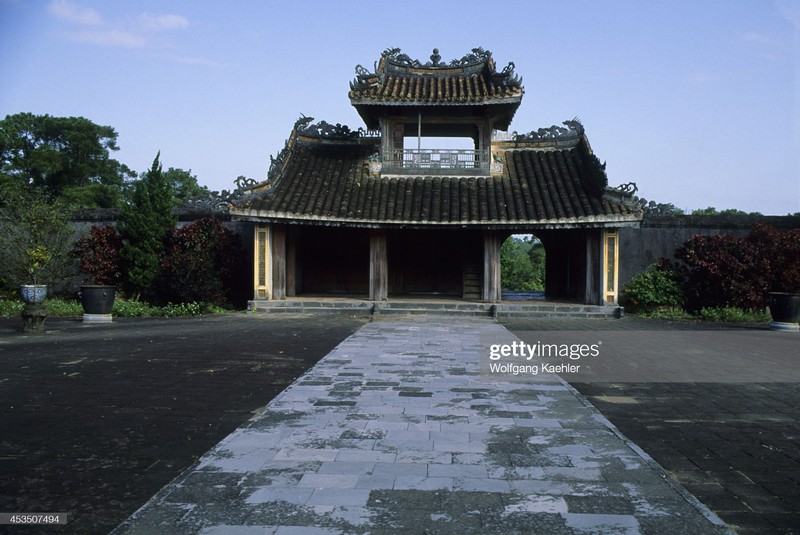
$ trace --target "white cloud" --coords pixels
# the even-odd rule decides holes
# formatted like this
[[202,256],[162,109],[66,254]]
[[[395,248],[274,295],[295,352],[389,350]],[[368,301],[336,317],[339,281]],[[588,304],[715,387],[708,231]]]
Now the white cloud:
[[111,29],[109,30],[89,30],[77,32],[69,32],[65,34],[68,39],[72,41],[88,44],[128,48],[140,48],[147,45],[147,40],[142,36],[129,32]]
[[148,13],[144,13],[136,17],[141,28],[148,31],[160,31],[185,28],[189,26],[189,21],[184,16],[173,14],[164,14],[160,15]]
[[189,65],[198,65],[217,68],[227,67],[229,64],[221,63],[217,61],[202,57],[192,56],[182,56],[174,55],[170,58],[177,62]]
[[758,44],[772,46],[783,46],[784,44],[782,40],[778,38],[758,32],[750,31],[745,33],[741,35],[745,41],[752,42]]
[[[123,15],[112,21],[105,21],[98,11],[81,6],[68,0],[52,0],[47,9],[53,17],[66,22],[86,26],[85,29],[62,32],[61,36],[70,41],[91,45],[132,49],[139,48],[149,48],[155,51],[173,48],[169,41],[165,42],[163,35],[168,32],[188,28],[191,24],[186,17],[176,14],[161,14],[146,12],[135,15],[131,14]],[[217,67],[224,66],[220,63],[206,58],[172,53],[162,57],[181,63]]]
[[90,26],[98,26],[103,24],[102,16],[94,9],[79,6],[67,0],[53,0],[48,7],[48,11],[57,18],[78,24]]
[[688,74],[688,79],[692,84],[702,85],[719,81],[723,79],[722,75],[713,72],[705,71],[696,71]]
[[796,31],[800,31],[800,4],[784,0],[777,3],[778,12],[783,18],[793,26]]

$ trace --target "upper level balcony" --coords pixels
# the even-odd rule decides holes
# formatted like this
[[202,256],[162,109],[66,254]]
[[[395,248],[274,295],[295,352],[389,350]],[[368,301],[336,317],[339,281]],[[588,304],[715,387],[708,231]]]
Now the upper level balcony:
[[489,150],[452,149],[392,149],[383,151],[382,172],[390,174],[456,175],[460,176],[469,175],[486,175],[490,174]]

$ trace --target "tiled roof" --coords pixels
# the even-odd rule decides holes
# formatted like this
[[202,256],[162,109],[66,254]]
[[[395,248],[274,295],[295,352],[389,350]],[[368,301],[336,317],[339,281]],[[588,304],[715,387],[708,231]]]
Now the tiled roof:
[[349,94],[350,99],[355,103],[437,104],[441,105],[452,104],[486,103],[491,101],[507,99],[519,100],[523,91],[521,86],[506,86],[493,83],[492,78],[485,73],[456,73],[438,73],[426,76],[413,73],[388,74],[382,80],[376,79],[375,83],[362,88],[351,90]]
[[524,93],[522,81],[514,72],[514,63],[509,63],[501,72],[497,72],[491,52],[478,48],[462,58],[448,63],[441,62],[436,49],[429,62],[423,64],[400,53],[399,48],[384,51],[372,74],[360,65],[356,67],[356,78],[350,85],[349,98],[371,129],[375,127],[373,114],[367,109],[376,106],[461,106],[490,105],[498,107],[500,125],[508,125]]
[[601,171],[583,139],[567,148],[542,148],[533,143],[506,142],[495,148],[494,154],[504,161],[502,174],[494,176],[372,176],[368,170],[369,157],[378,150],[379,146],[302,138],[293,145],[280,172],[265,188],[231,207],[231,215],[248,218],[334,225],[427,227],[432,226],[474,226],[490,228],[613,226],[635,223],[641,220],[641,211],[606,194]]

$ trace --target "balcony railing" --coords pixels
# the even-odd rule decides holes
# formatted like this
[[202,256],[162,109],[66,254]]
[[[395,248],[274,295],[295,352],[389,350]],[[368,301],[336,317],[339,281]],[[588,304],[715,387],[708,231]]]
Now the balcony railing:
[[384,151],[382,169],[383,173],[398,173],[403,174],[419,172],[431,175],[435,174],[444,175],[449,174],[472,175],[489,174],[489,150],[439,149],[393,149]]

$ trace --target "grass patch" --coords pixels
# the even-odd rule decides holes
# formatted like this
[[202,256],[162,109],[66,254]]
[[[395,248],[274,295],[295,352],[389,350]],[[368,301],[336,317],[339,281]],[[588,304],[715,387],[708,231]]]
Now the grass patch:
[[[202,315],[225,313],[225,309],[212,304],[194,302],[188,303],[170,303],[162,307],[151,305],[145,302],[128,300],[118,297],[114,302],[112,313],[113,317],[190,317]],[[77,317],[83,314],[81,303],[77,300],[60,298],[48,298],[45,302],[46,315],[50,317]],[[11,317],[20,316],[24,307],[24,303],[18,299],[0,299],[0,317]]]
[[771,319],[769,312],[765,310],[749,309],[744,309],[733,307],[711,308],[704,308],[696,315],[689,313],[678,307],[660,307],[652,309],[631,311],[631,314],[647,318],[677,320],[701,320],[710,322],[725,323],[769,323]]
[[633,314],[646,318],[665,319],[673,319],[687,320],[698,319],[679,307],[658,307],[653,309],[635,311]]
[[766,310],[748,309],[744,309],[732,307],[725,307],[721,308],[703,308],[700,312],[700,316],[703,320],[715,322],[750,323],[768,323],[771,319],[770,315]]

